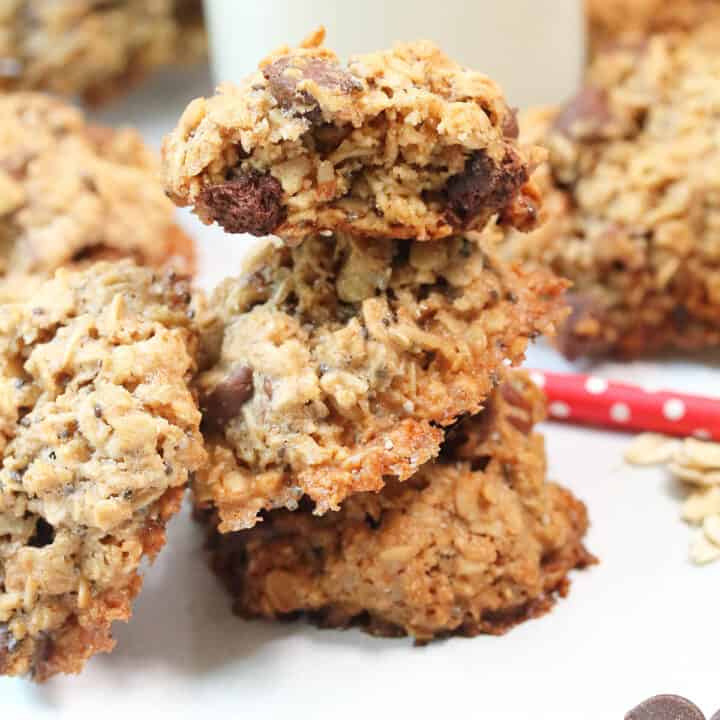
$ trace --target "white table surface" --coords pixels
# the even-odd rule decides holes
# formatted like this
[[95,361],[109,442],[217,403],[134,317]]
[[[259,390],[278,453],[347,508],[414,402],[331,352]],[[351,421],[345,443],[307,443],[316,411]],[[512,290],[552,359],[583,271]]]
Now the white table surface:
[[[206,566],[201,530],[192,524],[187,508],[171,525],[168,546],[149,571],[131,623],[116,626],[117,649],[111,655],[95,657],[81,676],[55,678],[42,687],[17,679],[0,679],[0,719],[171,717],[176,718],[329,718],[347,720],[389,717],[521,719],[536,718],[602,720],[622,717],[633,705],[656,693],[675,692],[691,698],[709,714],[720,708],[720,680],[717,641],[719,623],[720,565],[696,569],[686,560],[690,531],[679,519],[681,493],[660,469],[636,470],[624,465],[621,457],[629,438],[621,434],[546,424],[551,477],[570,488],[588,504],[593,525],[586,542],[602,561],[599,566],[574,576],[571,594],[544,618],[524,624],[502,638],[449,639],[417,649],[406,639],[375,639],[358,631],[322,631],[301,623],[277,624],[241,621],[230,614],[229,601]],[[173,124],[189,98],[211,90],[206,70],[159,78],[97,117],[105,123],[135,123],[154,146]],[[674,389],[720,393],[718,358],[707,357],[697,362],[666,361],[628,366],[600,365],[592,372],[609,377],[653,381]],[[201,283],[209,288],[237,265],[246,245],[181,213],[181,223],[201,241]],[[530,364],[560,370],[568,366],[548,348],[532,350]]]

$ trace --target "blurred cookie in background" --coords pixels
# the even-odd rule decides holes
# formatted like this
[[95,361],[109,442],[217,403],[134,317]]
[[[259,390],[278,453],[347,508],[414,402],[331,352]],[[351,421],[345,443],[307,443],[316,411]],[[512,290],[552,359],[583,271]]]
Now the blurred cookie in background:
[[17,279],[33,273],[45,277],[61,266],[131,257],[140,264],[156,267],[171,265],[180,274],[192,274],[195,266],[194,242],[175,224],[173,207],[158,183],[156,158],[134,130],[97,127],[87,124],[81,112],[57,99],[39,93],[12,93],[0,96],[0,210],[0,294],[8,290],[15,297],[31,285]]
[[0,5],[0,90],[34,89],[69,96],[79,96],[86,103],[96,105],[126,91],[149,73],[161,67],[179,63],[188,64],[204,58],[207,48],[201,0],[130,0],[111,2],[96,0],[5,0]]
[[717,118],[720,107],[720,38],[709,25],[692,32],[673,32],[648,38],[643,48],[618,47],[597,56],[589,68],[586,86],[564,108],[534,111],[520,121],[526,140],[546,145],[550,159],[533,178],[543,188],[545,222],[533,235],[514,234],[509,245],[515,257],[549,268],[574,283],[569,296],[573,312],[560,337],[561,350],[570,358],[592,355],[639,356],[667,348],[697,350],[720,345],[720,137]]
[[588,19],[589,43],[592,52],[600,51],[618,44],[629,45],[641,45],[644,38],[651,34],[677,30],[691,30],[707,23],[720,21],[720,4],[715,0],[585,0]]

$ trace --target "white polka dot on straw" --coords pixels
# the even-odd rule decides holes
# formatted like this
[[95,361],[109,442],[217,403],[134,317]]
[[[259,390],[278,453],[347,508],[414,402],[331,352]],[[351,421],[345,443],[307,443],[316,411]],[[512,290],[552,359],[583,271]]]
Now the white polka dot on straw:
[[685,405],[683,401],[677,398],[671,398],[664,403],[663,408],[663,414],[666,419],[670,421],[677,421],[683,418],[685,414]]
[[530,372],[530,377],[532,381],[537,387],[542,388],[545,386],[546,382],[545,376],[541,373],[536,371]]
[[617,402],[612,405],[610,409],[610,417],[614,422],[623,423],[628,422],[631,416],[631,412],[629,407],[626,403]]
[[570,407],[565,403],[560,401],[556,401],[549,404],[549,412],[551,416],[558,418],[566,418],[570,416]]
[[585,388],[587,392],[594,395],[598,395],[602,394],[606,392],[608,388],[608,383],[605,379],[597,377],[589,377],[585,384]]

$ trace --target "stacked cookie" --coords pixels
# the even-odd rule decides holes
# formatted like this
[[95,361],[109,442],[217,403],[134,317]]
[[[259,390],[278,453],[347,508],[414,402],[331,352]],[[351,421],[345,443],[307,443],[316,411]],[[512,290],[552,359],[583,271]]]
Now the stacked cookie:
[[179,205],[190,205],[204,222],[217,222],[229,232],[277,236],[213,294],[212,316],[203,322],[203,370],[197,378],[209,464],[196,475],[193,491],[198,512],[210,525],[216,564],[243,615],[274,617],[306,612],[332,626],[360,622],[377,634],[408,633],[423,641],[440,634],[497,631],[548,608],[556,592],[565,590],[568,571],[589,561],[580,541],[588,524],[582,504],[546,481],[542,439],[532,431],[543,404],[524,376],[507,368],[521,361],[529,339],[551,330],[563,314],[563,283],[544,271],[523,272],[498,259],[495,246],[509,228],[529,231],[537,221],[539,197],[529,178],[537,151],[518,145],[516,117],[491,79],[456,65],[432,45],[420,43],[357,58],[345,67],[322,44],[321,32],[296,49],[282,48],[239,86],[224,85],[215,97],[193,101],[164,145],[164,180],[168,193]]

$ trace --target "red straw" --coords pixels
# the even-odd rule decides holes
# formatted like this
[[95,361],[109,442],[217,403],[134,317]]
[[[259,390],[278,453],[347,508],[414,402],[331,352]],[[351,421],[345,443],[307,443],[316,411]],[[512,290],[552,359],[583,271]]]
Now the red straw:
[[670,391],[657,391],[593,376],[532,370],[530,374],[537,385],[543,388],[548,400],[548,412],[550,419],[572,423],[586,424],[629,431],[648,431],[677,436],[693,436],[704,439],[720,440],[720,399],[691,395]]

